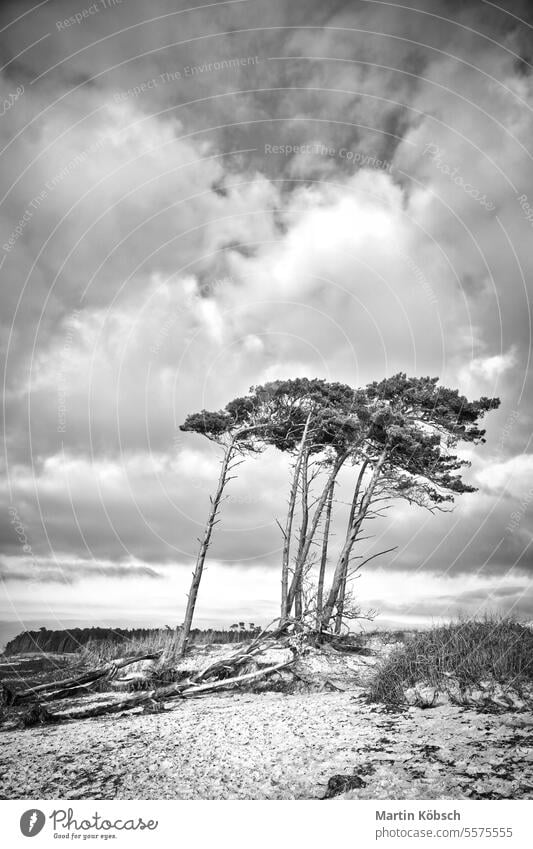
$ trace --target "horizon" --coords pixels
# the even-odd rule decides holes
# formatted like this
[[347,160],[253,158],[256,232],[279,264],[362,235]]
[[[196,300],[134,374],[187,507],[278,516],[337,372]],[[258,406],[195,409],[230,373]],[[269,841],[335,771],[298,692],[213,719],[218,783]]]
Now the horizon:
[[[397,619],[380,619],[378,615],[374,621],[360,620],[350,628],[350,633],[369,632],[423,631],[442,625],[459,623],[472,620],[483,621],[485,616],[499,620],[508,619],[526,627],[531,627],[532,621],[523,616],[513,616],[507,617],[504,613],[490,612],[469,618],[463,618],[460,612],[455,615],[438,619],[421,619],[417,617]],[[79,628],[100,628],[112,631],[130,629],[165,630],[167,625],[127,623],[110,625],[103,622],[97,623],[81,620],[59,628],[50,627],[39,620],[39,624],[35,623],[27,623],[29,627],[20,623],[17,631],[16,623],[0,623],[0,653],[4,652],[6,646],[11,640],[28,632],[37,632],[43,627],[50,631],[67,631]],[[209,630],[229,631],[232,627],[226,623],[202,624],[198,617],[192,627],[205,633]],[[265,628],[269,623],[254,623]]]

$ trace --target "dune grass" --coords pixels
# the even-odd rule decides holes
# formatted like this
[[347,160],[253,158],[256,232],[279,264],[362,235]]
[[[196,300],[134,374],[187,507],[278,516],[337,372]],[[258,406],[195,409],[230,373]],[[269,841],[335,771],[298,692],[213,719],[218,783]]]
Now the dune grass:
[[142,637],[135,637],[119,641],[96,640],[89,642],[79,650],[78,656],[89,665],[95,667],[103,665],[122,657],[129,657],[140,656],[161,651],[167,654],[174,654],[178,637],[174,631],[166,630],[159,630]]
[[[177,656],[178,632],[169,629],[165,630],[152,630],[144,636],[136,636],[118,641],[114,640],[101,640],[89,641],[86,645],[81,647],[77,655],[86,664],[92,666],[99,666],[126,656],[131,657],[160,652],[164,655],[168,664],[175,661]],[[234,633],[226,631],[194,632],[192,632],[191,649],[201,651],[215,644],[226,645],[230,654],[240,642],[248,642],[255,636],[257,632],[243,631]]]
[[426,631],[416,632],[401,646],[393,650],[385,660],[378,665],[370,690],[371,700],[395,704],[403,703],[405,690],[421,682],[445,690],[452,679],[460,688],[475,686],[488,681],[518,689],[525,684],[533,682],[533,629],[506,618],[486,617],[481,620],[467,620],[436,626]]

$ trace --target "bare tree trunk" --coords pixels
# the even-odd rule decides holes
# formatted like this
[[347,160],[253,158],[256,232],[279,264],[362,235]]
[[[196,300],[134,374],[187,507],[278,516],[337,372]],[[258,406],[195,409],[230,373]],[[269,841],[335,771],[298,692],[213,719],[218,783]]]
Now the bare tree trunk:
[[347,527],[346,537],[348,538],[354,520],[364,475],[369,464],[369,460],[367,458],[362,464],[359,473],[353,495]]
[[337,456],[331,472],[319,499],[313,518],[309,532],[308,532],[301,551],[298,555],[292,580],[288,596],[288,610],[290,611],[294,602],[295,591],[302,577],[305,563],[308,557],[311,545],[314,539],[321,516],[325,506],[330,488],[334,482],[340,469],[348,457],[350,452],[344,452]]
[[186,650],[190,634],[195,607],[207,552],[210,544],[212,534],[224,489],[228,481],[228,475],[230,464],[235,452],[235,436],[226,449],[221,465],[221,469],[215,496],[210,498],[211,506],[204,533],[200,546],[190,588],[183,626],[178,640],[177,651],[178,656],[183,656]]
[[332,616],[333,609],[336,604],[343,578],[348,568],[351,551],[369,507],[374,490],[379,478],[381,470],[387,455],[387,448],[384,448],[375,465],[367,488],[361,501],[360,507],[355,513],[335,570],[332,585],[322,614],[322,627],[326,629]]
[[302,609],[303,605],[302,594],[302,581],[300,580],[295,590],[294,600],[295,614],[295,619],[300,622],[302,618]]
[[337,610],[335,620],[334,632],[336,635],[340,635],[341,631],[344,609],[344,603],[346,591],[347,576],[346,569],[341,581],[337,602]]
[[[301,469],[301,493],[302,519],[300,531],[297,560],[298,562],[306,538],[309,521],[309,508],[308,497],[309,493],[308,470],[308,464],[309,456],[308,451],[305,451],[302,458]],[[301,621],[303,612],[303,572],[295,591],[295,598],[294,603],[296,620]],[[288,612],[290,615],[290,608]]]
[[317,590],[317,602],[316,625],[318,631],[320,629],[322,613],[323,599],[323,592],[326,568],[330,526],[334,491],[335,483],[333,483],[330,488],[327,501],[323,541],[322,546],[320,567],[319,572]]
[[311,415],[309,414],[306,421],[295,462],[292,482],[289,497],[289,503],[287,517],[284,532],[284,541],[282,557],[281,598],[281,609],[280,614],[282,623],[288,617],[288,585],[290,553],[290,546],[294,516],[301,466],[306,444]]
[[[334,632],[338,635],[341,633],[345,597],[346,593],[347,580],[349,557],[345,564],[337,599],[337,609]],[[357,480],[352,500],[347,527],[346,538],[348,539],[351,530],[355,515],[360,492],[365,472],[368,466],[369,461],[365,460],[362,464]]]

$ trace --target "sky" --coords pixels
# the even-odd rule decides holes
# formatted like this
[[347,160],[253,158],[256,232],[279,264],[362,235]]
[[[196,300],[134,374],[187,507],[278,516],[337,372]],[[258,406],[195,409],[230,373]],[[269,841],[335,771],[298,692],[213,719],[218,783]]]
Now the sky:
[[[530,287],[533,271],[533,56],[531,52],[533,9],[527,0],[506,2],[408,1],[238,0],[210,3],[126,0],[46,0],[37,4],[17,1],[3,4],[0,16],[0,336],[3,382],[3,440],[0,499],[0,643],[27,627],[156,626],[181,623],[191,571],[221,461],[218,446],[178,428],[189,412],[219,408],[254,385],[278,378],[308,376],[360,385],[396,373],[437,376],[469,397],[500,396],[501,408],[486,418],[486,444],[461,451],[471,462],[464,479],[478,491],[458,498],[453,512],[436,516],[402,502],[374,525],[361,557],[395,545],[395,552],[368,565],[354,585],[360,606],[379,611],[378,626],[419,627],[451,617],[496,612],[531,620],[533,485]],[[265,624],[278,614],[282,521],[288,493],[289,458],[271,450],[239,467],[216,529],[197,605],[197,626],[227,626],[242,620]],[[346,469],[339,486],[331,550],[332,564],[342,538],[353,470]]]

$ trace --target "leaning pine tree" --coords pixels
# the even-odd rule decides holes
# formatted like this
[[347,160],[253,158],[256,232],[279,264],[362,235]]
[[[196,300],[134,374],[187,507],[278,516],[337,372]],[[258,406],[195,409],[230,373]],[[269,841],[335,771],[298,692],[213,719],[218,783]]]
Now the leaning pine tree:
[[183,655],[187,648],[197,599],[207,554],[227,484],[235,477],[231,472],[241,463],[248,454],[257,454],[274,442],[284,446],[293,445],[296,439],[305,446],[309,420],[309,414],[289,399],[283,401],[284,393],[279,382],[252,389],[249,395],[235,398],[222,410],[214,412],[203,411],[189,415],[180,430],[202,435],[221,447],[223,451],[218,482],[214,495],[210,499],[210,508],[193,572],[184,621],[178,642],[178,654]]
[[[362,394],[345,384],[327,382],[321,379],[295,378],[252,387],[253,406],[258,409],[267,406],[268,418],[261,437],[266,444],[292,456],[293,460],[290,481],[286,521],[281,527],[283,535],[281,586],[281,621],[290,617],[294,606],[297,619],[302,616],[301,603],[302,581],[323,516],[327,511],[328,499],[341,468],[356,450],[363,432],[358,412],[364,408]],[[301,492],[301,519],[290,582],[291,543],[298,492]],[[318,487],[318,496],[311,501],[308,493],[311,476]],[[311,464],[316,468],[311,474]]]
[[184,654],[188,644],[198,594],[207,554],[226,486],[236,476],[231,473],[243,460],[247,453],[256,453],[261,450],[261,443],[257,437],[261,427],[252,399],[248,398],[237,398],[220,411],[214,412],[205,411],[189,415],[180,430],[200,434],[219,445],[223,451],[218,482],[214,495],[210,497],[210,507],[203,535],[199,540],[200,545],[192,577],[183,624],[179,637],[177,651],[179,656]]
[[[352,574],[384,551],[362,560],[350,575],[353,549],[366,519],[382,515],[382,511],[400,497],[432,511],[445,509],[455,496],[475,489],[463,482],[460,472],[467,464],[456,455],[455,448],[462,442],[477,444],[484,441],[484,432],[478,424],[486,412],[499,406],[497,398],[484,398],[470,402],[456,391],[437,386],[438,378],[410,378],[401,373],[361,389],[317,379],[300,378],[273,382],[252,388],[249,395],[230,402],[222,411],[189,415],[181,430],[200,433],[224,448],[220,473],[198,554],[179,643],[180,653],[186,649],[207,552],[227,483],[233,478],[231,472],[248,452],[255,453],[272,446],[293,457],[286,520],[281,527],[283,534],[281,582],[281,622],[291,619],[293,605],[301,619],[302,579],[312,563],[317,534],[323,528],[316,616],[317,630],[329,630],[333,619],[338,633],[343,619],[347,585]],[[345,536],[328,594],[323,593],[333,506],[333,493],[340,471],[350,465],[356,474]],[[296,505],[299,491],[302,495],[299,534],[294,531]],[[290,578],[291,540],[296,535],[297,541]],[[312,480],[315,492],[311,500],[309,486]]]
[[457,495],[476,491],[474,487],[463,482],[460,472],[468,463],[458,457],[454,450],[461,443],[478,444],[484,442],[485,431],[478,426],[485,413],[499,406],[499,399],[483,397],[475,401],[469,401],[457,391],[438,386],[438,378],[412,378],[400,373],[390,378],[366,386],[366,431],[363,444],[357,447],[363,458],[355,488],[345,541],[339,555],[330,590],[322,611],[321,626],[324,630],[329,627],[335,608],[342,610],[352,550],[365,520],[372,510],[382,510],[383,503],[402,498],[432,511],[445,509]]

